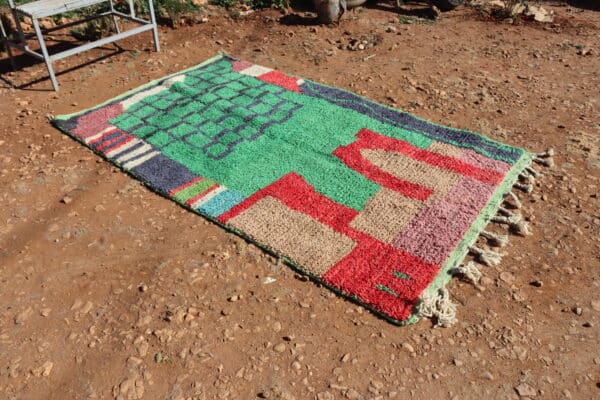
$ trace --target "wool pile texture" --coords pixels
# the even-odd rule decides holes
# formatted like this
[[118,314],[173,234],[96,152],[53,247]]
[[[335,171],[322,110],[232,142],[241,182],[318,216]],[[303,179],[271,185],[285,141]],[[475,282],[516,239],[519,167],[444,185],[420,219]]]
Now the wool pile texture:
[[349,297],[395,323],[415,322],[421,300],[438,292],[444,286],[487,224],[491,221],[514,184],[535,155],[467,131],[440,126],[348,92],[219,54],[202,64],[151,83],[88,110],[55,118],[54,125],[146,184],[151,189],[276,254],[293,267],[339,293]]

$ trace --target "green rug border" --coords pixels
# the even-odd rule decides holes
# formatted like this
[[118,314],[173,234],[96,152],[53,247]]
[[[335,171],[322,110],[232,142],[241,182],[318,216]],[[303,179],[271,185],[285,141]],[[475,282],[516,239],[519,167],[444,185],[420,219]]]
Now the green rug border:
[[[58,115],[53,118],[52,124],[58,129],[69,137],[82,144],[89,150],[98,155],[132,177],[141,182],[153,192],[165,198],[173,201],[181,207],[203,217],[227,231],[234,234],[255,245],[273,256],[283,260],[290,267],[297,272],[308,277],[312,281],[363,307],[382,319],[399,326],[406,326],[417,322],[421,319],[417,315],[419,304],[413,308],[412,315],[405,320],[397,320],[361,301],[358,297],[346,293],[338,288],[329,285],[285,256],[278,253],[266,245],[256,241],[244,233],[218,221],[212,217],[175,200],[167,194],[158,192],[143,179],[130,170],[125,169],[115,163],[101,152],[91,148],[84,140],[64,129],[54,122],[72,118],[103,107],[108,104],[142,91],[172,77],[197,69],[225,57],[237,59],[225,53],[219,54],[191,67],[151,81],[90,108],[75,113]],[[459,265],[467,255],[469,247],[475,243],[481,233],[489,223],[498,210],[506,194],[510,192],[512,187],[517,181],[522,171],[531,164],[534,154],[520,148],[524,152],[513,165],[459,243],[454,249],[434,279],[423,292],[421,296],[426,293],[431,296],[440,289],[446,286],[452,278],[451,271]],[[517,148],[494,140],[486,136],[474,132],[448,127],[458,131],[465,132],[508,147]],[[437,123],[412,115],[420,120],[436,126],[445,127]],[[378,104],[396,112],[403,111],[383,104]],[[317,84],[356,94],[339,88],[319,83]]]

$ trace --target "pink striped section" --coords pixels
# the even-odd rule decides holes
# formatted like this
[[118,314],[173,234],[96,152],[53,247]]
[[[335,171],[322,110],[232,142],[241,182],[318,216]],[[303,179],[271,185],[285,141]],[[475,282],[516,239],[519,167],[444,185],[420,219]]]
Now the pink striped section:
[[464,149],[462,155],[459,159],[462,161],[474,166],[482,169],[504,173],[508,172],[512,165],[502,161],[496,160],[489,158],[484,155],[477,153],[472,150],[468,149]]
[[393,243],[396,248],[401,249],[430,263],[440,265],[447,259],[451,252],[466,232],[492,194],[496,186],[492,184],[487,184],[464,176],[448,193],[444,198],[436,200],[428,207],[421,210]]

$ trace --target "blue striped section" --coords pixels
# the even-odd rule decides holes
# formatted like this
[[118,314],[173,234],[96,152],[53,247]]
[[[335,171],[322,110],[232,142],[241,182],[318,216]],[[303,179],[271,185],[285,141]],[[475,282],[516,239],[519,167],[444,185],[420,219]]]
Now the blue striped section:
[[159,153],[158,155],[131,170],[134,173],[143,181],[147,183],[158,192],[163,194],[167,194],[172,190],[198,177],[187,168],[179,162],[170,159]]
[[111,144],[107,147],[102,150],[105,153],[109,152],[109,151],[122,143],[131,137],[131,135],[125,134],[123,137]]
[[95,149],[105,143],[123,134],[123,132],[119,130],[116,130],[116,131],[104,137],[99,141],[89,145],[91,147]]
[[215,218],[224,213],[228,211],[236,205],[242,202],[246,197],[240,193],[236,191],[229,189],[219,194],[209,201],[201,206],[198,210],[199,211],[209,215],[210,216]]

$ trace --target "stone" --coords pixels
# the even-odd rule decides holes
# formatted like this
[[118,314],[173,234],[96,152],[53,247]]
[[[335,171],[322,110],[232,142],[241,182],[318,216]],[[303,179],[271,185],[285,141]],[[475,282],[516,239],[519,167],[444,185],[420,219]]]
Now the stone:
[[499,276],[502,281],[509,284],[513,283],[515,279],[514,275],[512,273],[504,271],[505,272],[501,272]]
[[408,342],[404,342],[401,347],[410,353],[414,353],[415,351],[414,347],[409,343]]
[[22,311],[15,316],[14,321],[15,325],[20,325],[24,324],[27,319],[32,315],[33,311],[32,307],[28,307]]
[[321,392],[317,393],[316,398],[317,396],[317,400],[335,400],[335,398],[333,394],[327,391],[323,392]]
[[494,380],[494,376],[491,372],[487,371],[485,371],[482,373],[482,377],[487,380],[491,380],[490,381]]
[[528,384],[524,382],[514,388],[518,395],[524,397],[534,397],[537,395],[537,391],[533,387]]
[[34,376],[39,377],[45,377],[49,376],[51,372],[53,367],[53,363],[49,361],[45,361],[40,367],[36,368],[31,371]]
[[273,348],[274,351],[279,353],[283,353],[286,349],[286,344],[282,342],[283,343],[276,344]]

